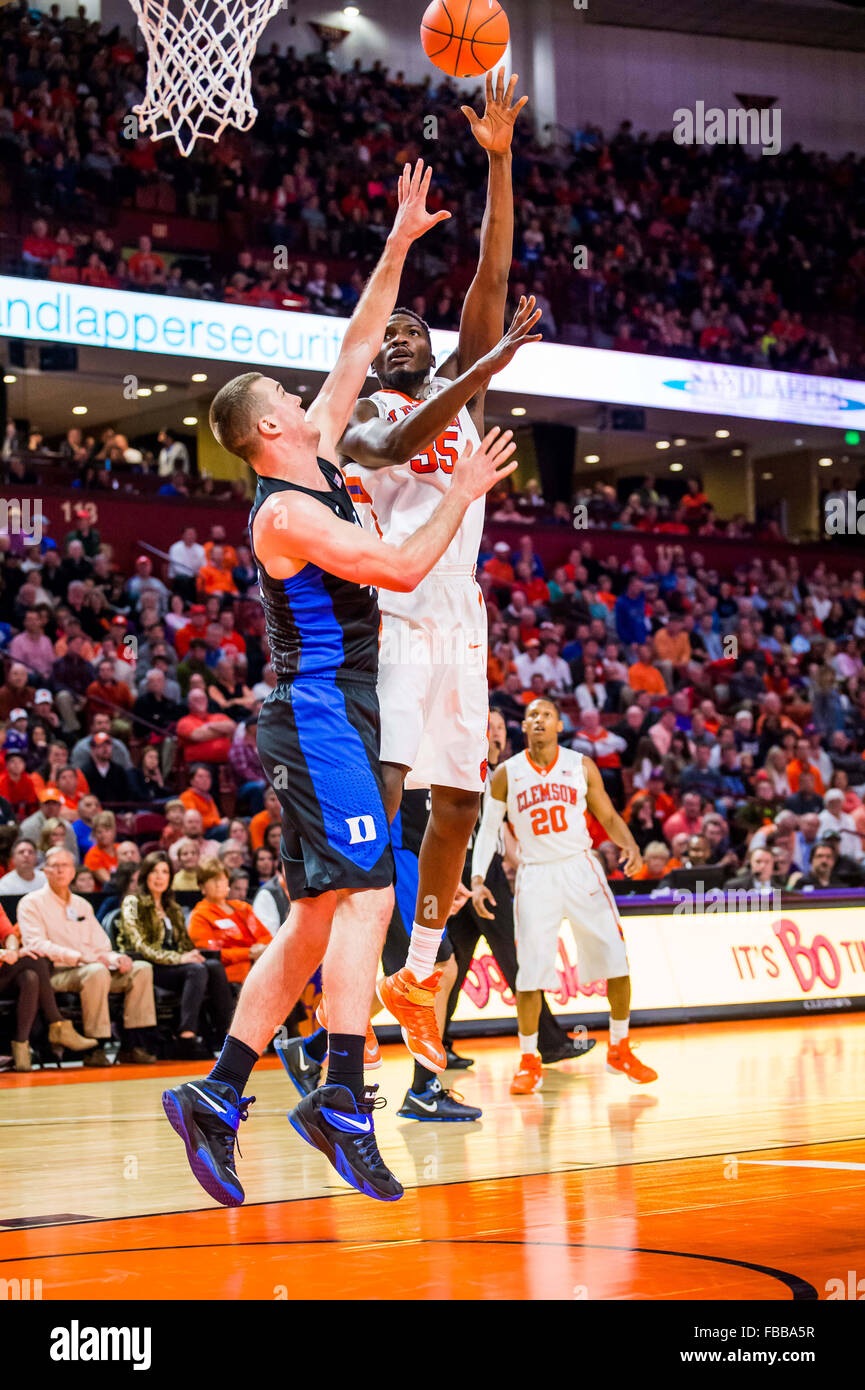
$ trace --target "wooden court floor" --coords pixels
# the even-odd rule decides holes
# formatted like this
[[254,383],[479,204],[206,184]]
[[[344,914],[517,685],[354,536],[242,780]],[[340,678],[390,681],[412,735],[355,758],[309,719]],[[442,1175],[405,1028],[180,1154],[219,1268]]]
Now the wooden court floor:
[[285,1120],[296,1096],[276,1061],[259,1063],[249,1090],[258,1098],[240,1135],[246,1206],[228,1211],[210,1202],[187,1170],[182,1146],[161,1114],[160,1097],[166,1078],[196,1075],[190,1064],[0,1077],[0,1279],[41,1280],[42,1299],[517,1299],[521,1300],[822,1299],[853,1271],[865,1276],[865,1017],[850,1015],[766,1022],[665,1027],[636,1034],[642,1055],[660,1071],[657,1084],[639,1088],[604,1071],[603,1039],[588,1058],[547,1070],[544,1091],[526,1099],[509,1096],[516,1040],[460,1043],[477,1058],[475,1069],[445,1079],[485,1111],[482,1122],[468,1125],[403,1122],[395,1115],[411,1073],[406,1052],[388,1047],[378,1079],[389,1106],[376,1115],[380,1149],[408,1191],[397,1204],[378,1204],[346,1189],[322,1157],[302,1143]]

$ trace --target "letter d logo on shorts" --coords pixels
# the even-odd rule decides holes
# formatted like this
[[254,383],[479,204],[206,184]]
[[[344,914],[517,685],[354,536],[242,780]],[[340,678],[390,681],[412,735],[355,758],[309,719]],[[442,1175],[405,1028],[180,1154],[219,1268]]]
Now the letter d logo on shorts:
[[377,834],[374,820],[371,815],[364,815],[345,819],[350,833],[350,845],[376,840]]

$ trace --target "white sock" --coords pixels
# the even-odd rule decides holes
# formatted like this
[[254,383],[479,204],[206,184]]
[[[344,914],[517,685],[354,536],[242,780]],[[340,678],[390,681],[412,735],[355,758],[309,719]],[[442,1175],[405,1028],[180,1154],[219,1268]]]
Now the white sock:
[[405,966],[411,970],[418,982],[423,981],[434,971],[436,959],[443,936],[443,931],[439,928],[427,928],[413,921],[409,950]]
[[611,1017],[609,1024],[609,1042],[611,1046],[616,1046],[628,1037],[629,1027],[629,1018],[622,1020],[616,1020]]
[[538,1032],[531,1035],[526,1035],[518,1034],[519,1043],[521,1055],[533,1055],[537,1053]]

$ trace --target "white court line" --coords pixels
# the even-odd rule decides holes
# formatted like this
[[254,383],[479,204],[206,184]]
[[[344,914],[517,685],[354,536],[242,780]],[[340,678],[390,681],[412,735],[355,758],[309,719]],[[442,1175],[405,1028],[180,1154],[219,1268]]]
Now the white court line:
[[751,1166],[773,1166],[822,1169],[857,1170],[865,1171],[865,1163],[836,1161],[798,1160],[779,1160],[769,1161],[738,1159],[738,1165],[747,1164]]

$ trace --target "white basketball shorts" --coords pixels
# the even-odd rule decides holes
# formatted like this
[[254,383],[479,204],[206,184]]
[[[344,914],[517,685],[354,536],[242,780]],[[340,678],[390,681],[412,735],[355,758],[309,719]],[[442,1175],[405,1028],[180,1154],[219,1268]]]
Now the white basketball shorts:
[[581,852],[559,862],[521,865],[517,873],[514,906],[518,968],[516,985],[519,991],[556,990],[560,983],[557,971],[558,939],[563,918],[569,922],[576,946],[578,975],[582,983],[617,978],[629,974],[628,959],[618,911],[604,873],[590,852]]
[[381,760],[411,768],[405,784],[408,789],[440,785],[480,793],[484,785],[488,747],[487,621],[483,597],[470,568],[453,567],[434,571],[409,595],[382,594],[390,611],[383,611],[378,686],[381,715]]

